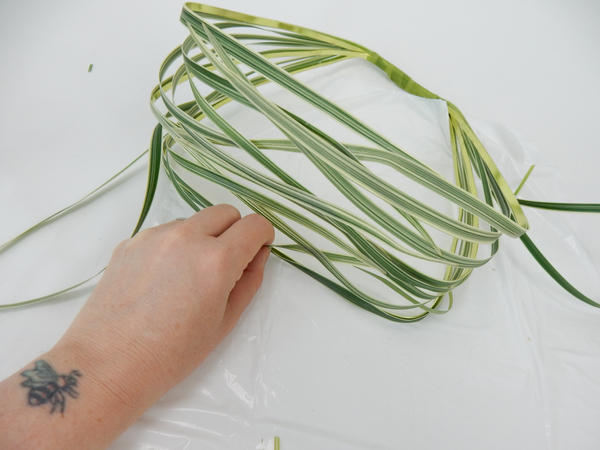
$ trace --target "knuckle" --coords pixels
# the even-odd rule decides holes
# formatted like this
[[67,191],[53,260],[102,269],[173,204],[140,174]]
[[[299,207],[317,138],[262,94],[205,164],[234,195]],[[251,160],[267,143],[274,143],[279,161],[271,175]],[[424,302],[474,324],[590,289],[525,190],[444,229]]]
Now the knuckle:
[[270,221],[263,216],[255,213],[254,214],[250,214],[249,217],[258,225],[268,228],[272,228],[272,225]]
[[250,224],[255,227],[260,229],[271,239],[274,235],[274,228],[270,221],[261,215],[257,214],[251,214],[246,217]]
[[169,230],[161,236],[160,241],[160,245],[163,250],[168,251],[175,249],[184,244],[189,237],[189,232],[186,227],[178,226],[180,227],[175,227]]
[[219,204],[214,207],[219,209],[218,210],[232,219],[236,220],[236,221],[241,219],[241,214],[238,209],[231,205],[227,204]]

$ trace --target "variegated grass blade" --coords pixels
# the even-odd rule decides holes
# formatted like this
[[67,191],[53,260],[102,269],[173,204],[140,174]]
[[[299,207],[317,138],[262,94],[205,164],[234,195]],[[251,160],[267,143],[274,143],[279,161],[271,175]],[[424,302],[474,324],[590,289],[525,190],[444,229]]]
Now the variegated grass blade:
[[[164,60],[159,72],[159,83],[151,94],[151,108],[159,123],[152,136],[146,198],[134,234],[138,232],[151,206],[161,163],[181,198],[197,211],[212,204],[209,190],[199,192],[193,179],[204,179],[232,193],[241,204],[270,220],[283,239],[272,246],[272,253],[366,310],[393,321],[410,322],[420,320],[430,313],[445,314],[453,303],[452,290],[464,282],[476,267],[486,263],[498,250],[498,238],[503,234],[521,239],[537,261],[562,286],[579,299],[594,306],[600,306],[571,286],[553,267],[527,236],[528,224],[520,205],[561,211],[600,212],[600,205],[561,204],[518,200],[458,107],[446,101],[453,171],[450,181],[381,133],[299,80],[299,73],[360,57],[385,72],[392,82],[410,94],[427,99],[442,100],[373,51],[348,40],[288,24],[189,2],[183,8],[181,19],[191,35]],[[306,116],[271,99],[264,89],[271,84],[352,133],[353,142],[342,140],[329,130],[310,122]],[[274,132],[272,138],[250,139],[239,130],[225,112],[233,106],[266,118]],[[327,192],[318,192],[275,162],[281,152],[294,153],[328,184]],[[429,198],[422,198],[377,175],[372,166],[383,167],[429,193]],[[454,215],[433,206],[430,197],[445,201]],[[373,295],[371,285],[378,285],[386,295]],[[332,191],[343,201],[330,200]],[[180,101],[182,90],[189,96]],[[422,267],[435,267],[430,273]],[[40,301],[50,296],[21,303]]]

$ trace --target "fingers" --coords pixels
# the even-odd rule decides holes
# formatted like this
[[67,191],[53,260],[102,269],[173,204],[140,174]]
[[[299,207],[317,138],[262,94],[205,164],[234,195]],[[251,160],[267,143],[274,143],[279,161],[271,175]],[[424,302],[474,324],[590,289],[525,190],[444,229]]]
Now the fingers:
[[[247,256],[241,269],[249,262],[263,244],[272,242],[274,235],[273,227],[267,220],[256,214],[252,214],[242,219],[240,213],[235,207],[225,204],[220,204],[206,208],[186,219],[177,219],[149,230],[166,230],[176,227],[183,226],[205,236],[219,237],[227,233],[226,242],[232,244],[232,248],[238,248],[238,243],[243,244],[247,241],[253,241],[248,245],[242,245],[239,253]],[[258,244],[253,243],[258,240]]]
[[223,319],[223,331],[226,335],[235,325],[239,318],[254,296],[260,287],[263,278],[264,270],[270,251],[269,247],[262,247],[248,265],[230,293]]
[[214,206],[205,208],[184,221],[175,221],[180,225],[191,228],[207,236],[218,237],[235,223],[241,219],[239,211],[233,206],[225,204],[220,204]]
[[[163,227],[180,228],[190,238],[194,240],[202,236],[210,236],[216,239],[217,247],[210,247],[219,250],[212,253],[199,252],[202,258],[210,258],[213,254],[215,261],[212,269],[219,270],[219,277],[229,284],[228,292],[240,278],[245,270],[254,267],[251,263],[264,245],[272,243],[275,235],[273,227],[268,220],[258,214],[251,214],[241,218],[239,211],[231,205],[222,204],[206,208],[183,221],[177,220],[164,225]],[[265,261],[269,251],[266,251]]]
[[260,215],[254,214],[250,214],[239,220],[222,233],[219,239],[222,242],[229,248],[232,253],[232,269],[238,273],[245,269],[248,264],[263,246],[272,243],[275,235],[273,227],[269,221]]

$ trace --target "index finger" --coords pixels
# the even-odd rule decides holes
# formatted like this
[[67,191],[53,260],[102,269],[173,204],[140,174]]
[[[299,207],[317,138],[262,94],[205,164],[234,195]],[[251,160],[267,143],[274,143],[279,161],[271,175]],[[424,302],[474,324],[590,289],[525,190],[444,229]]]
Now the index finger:
[[217,239],[220,240],[231,249],[234,268],[241,273],[262,247],[272,243],[275,236],[275,232],[271,223],[263,217],[257,214],[250,214],[237,221],[221,234]]
[[234,207],[227,204],[218,204],[204,209],[188,218],[182,225],[189,227],[202,235],[217,237],[237,221],[241,219],[239,211]]

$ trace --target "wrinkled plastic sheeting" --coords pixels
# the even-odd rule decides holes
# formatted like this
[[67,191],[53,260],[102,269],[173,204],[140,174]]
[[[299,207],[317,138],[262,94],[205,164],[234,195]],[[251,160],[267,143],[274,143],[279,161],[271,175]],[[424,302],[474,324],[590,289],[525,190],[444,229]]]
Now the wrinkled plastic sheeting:
[[[194,373],[165,396],[113,445],[112,449],[222,449],[273,449],[273,436],[281,436],[281,449],[467,449],[593,449],[600,443],[598,424],[600,397],[600,340],[598,311],[568,296],[535,262],[518,240],[502,237],[500,252],[455,292],[455,304],[450,313],[413,324],[394,324],[361,310],[275,257],[269,259],[262,287],[232,333]],[[395,87],[382,73],[359,60],[299,75],[304,82],[361,118],[427,164],[451,178],[452,170],[446,103],[414,97]],[[523,199],[561,201],[557,170],[527,140],[502,126],[484,121],[470,122],[514,190],[532,164],[538,165],[521,193]],[[591,296],[600,292],[597,271],[573,229],[573,217],[527,209],[532,239],[564,275]],[[163,187],[158,198],[162,205],[156,223],[192,214],[172,188]],[[246,132],[253,138],[269,136],[257,132],[256,124],[248,123]],[[319,126],[319,118],[304,116]]]

